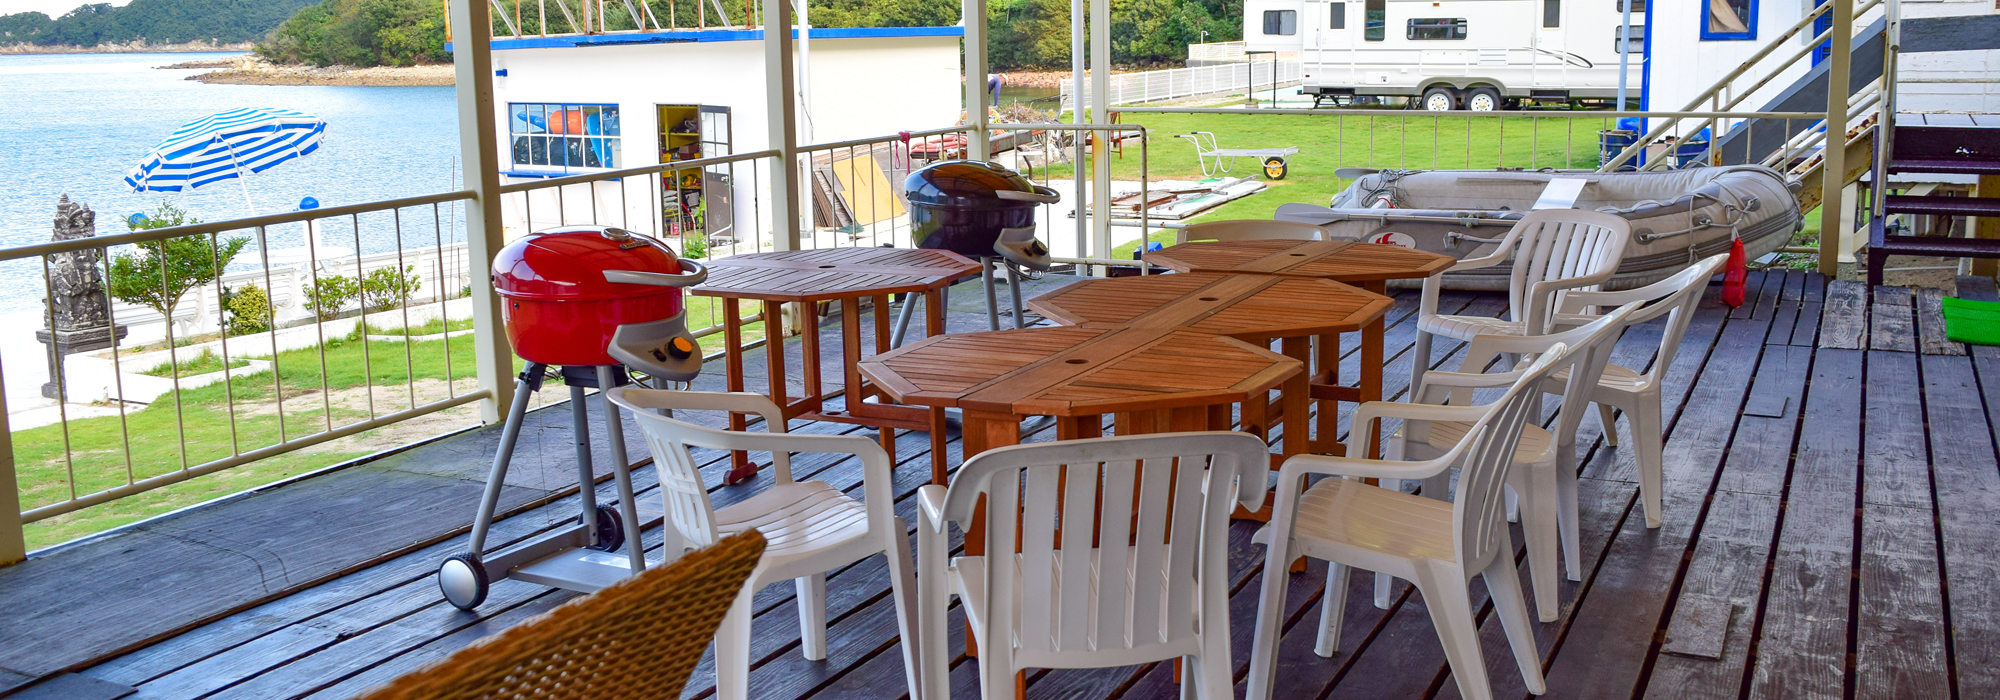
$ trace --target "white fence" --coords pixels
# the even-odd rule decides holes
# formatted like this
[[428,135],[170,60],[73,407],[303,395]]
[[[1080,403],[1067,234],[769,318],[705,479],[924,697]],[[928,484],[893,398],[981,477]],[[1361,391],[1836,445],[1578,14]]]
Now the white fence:
[[[1124,105],[1223,93],[1241,92],[1249,88],[1266,89],[1300,83],[1303,75],[1302,62],[1296,59],[1261,60],[1156,71],[1115,74],[1109,77],[1110,94],[1109,105]],[[1062,110],[1074,109],[1077,91],[1071,79],[1064,79],[1060,85]],[[1086,101],[1091,99],[1087,88],[1081,93]]]
[[[1244,41],[1218,42],[1188,44],[1187,65],[1198,66],[1219,62],[1240,63],[1250,59],[1250,54],[1246,53]],[[1280,51],[1275,56],[1278,60],[1297,59],[1302,56],[1303,51]],[[1272,58],[1269,54],[1259,53],[1254,57],[1260,61]]]

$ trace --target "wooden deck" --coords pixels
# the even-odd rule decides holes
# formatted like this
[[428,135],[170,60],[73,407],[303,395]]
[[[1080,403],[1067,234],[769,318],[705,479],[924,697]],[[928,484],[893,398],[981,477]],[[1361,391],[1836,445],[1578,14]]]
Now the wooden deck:
[[[1665,524],[1647,531],[1636,500],[1636,478],[1624,449],[1605,447],[1595,418],[1585,421],[1582,497],[1584,581],[1564,583],[1562,617],[1537,631],[1553,698],[2000,698],[2000,473],[1993,429],[2000,416],[2000,348],[1966,348],[1944,340],[1935,294],[1826,282],[1815,273],[1752,273],[1749,303],[1734,311],[1706,298],[1667,377]],[[518,582],[500,582],[477,615],[443,604],[431,576],[436,562],[464,545],[448,530],[399,554],[145,638],[137,648],[43,664],[33,672],[107,698],[130,687],[146,698],[345,698],[562,603],[572,595]],[[1310,653],[1324,568],[1292,577],[1277,698],[1430,698],[1456,695],[1421,599],[1401,585],[1386,611],[1371,605],[1368,576],[1353,577],[1341,654],[1325,660]],[[885,568],[877,558],[829,577],[829,659],[819,663],[801,659],[790,586],[772,586],[758,597],[751,697],[773,700],[898,697],[905,693]],[[1178,695],[1165,664],[1138,667],[1032,673],[1027,694],[1037,698],[1170,698]],[[1234,526],[1232,600],[1239,678],[1245,667],[1262,559],[1250,522]],[[1408,376],[1415,296],[1402,292],[1389,314],[1387,395],[1398,397]],[[909,434],[899,443],[898,511],[914,523],[912,493],[930,474],[925,434]],[[1526,697],[1495,620],[1481,609],[1485,648],[1500,698]],[[502,543],[530,535],[572,512],[572,496],[507,520],[494,535]],[[858,493],[858,468],[853,462],[800,459],[794,470]],[[1498,315],[1506,305],[1500,295],[1446,294],[1440,312]],[[1614,362],[1643,368],[1657,340],[1657,328],[1628,332]],[[974,698],[975,661],[953,662],[954,698]],[[1961,279],[1960,296],[1995,299],[1991,280]],[[1439,342],[1427,363],[1455,367],[1459,343]],[[33,647],[15,647],[0,666],[18,671],[38,656]],[[712,671],[704,661],[686,697],[712,695]],[[0,615],[0,639],[24,640],[18,616]],[[406,451],[405,463],[443,454],[447,441]],[[714,489],[719,504],[744,498],[754,485]],[[205,575],[152,560],[149,570],[199,580]],[[800,424],[800,432],[856,432],[852,425]],[[40,586],[61,587],[60,571],[44,571]],[[272,493],[313,493],[312,479]],[[481,460],[468,442],[449,459]],[[1054,431],[1032,422],[1030,440],[1049,439]],[[109,550],[99,556],[150,557],[154,552]],[[718,458],[706,469],[715,481],[728,466]],[[0,592],[9,585],[11,569],[0,569]]]

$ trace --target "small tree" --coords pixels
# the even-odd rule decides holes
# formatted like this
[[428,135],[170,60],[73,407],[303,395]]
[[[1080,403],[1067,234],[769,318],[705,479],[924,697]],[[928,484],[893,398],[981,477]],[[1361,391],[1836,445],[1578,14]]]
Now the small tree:
[[341,275],[330,275],[316,280],[307,286],[304,293],[306,308],[314,313],[318,320],[323,322],[335,319],[343,311],[347,304],[361,294],[361,285],[354,280]]
[[[135,252],[122,252],[114,255],[109,267],[108,292],[117,300],[149,306],[171,322],[174,309],[188,291],[214,282],[248,242],[248,238],[239,236],[226,239],[212,239],[204,234],[134,244]],[[199,223],[198,219],[168,202],[162,202],[150,217],[136,217],[130,224],[133,230],[149,230]]]
[[237,288],[224,288],[222,304],[227,314],[225,325],[227,334],[233,336],[270,331],[272,320],[268,294],[254,283]]
[[400,270],[392,266],[377,269],[367,275],[361,283],[363,302],[369,311],[383,311],[406,305],[411,297],[421,289],[422,283],[414,264]]

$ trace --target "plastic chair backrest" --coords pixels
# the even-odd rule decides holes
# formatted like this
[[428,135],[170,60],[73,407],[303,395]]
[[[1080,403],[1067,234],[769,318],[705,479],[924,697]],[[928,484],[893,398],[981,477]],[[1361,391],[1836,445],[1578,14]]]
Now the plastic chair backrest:
[[[672,410],[709,410],[762,414],[771,433],[783,433],[787,425],[770,399],[754,393],[722,393],[655,390],[627,386],[608,391],[607,398],[633,415],[646,436],[668,511],[667,515],[691,547],[708,547],[720,538],[708,491],[690,447],[729,449],[749,435],[695,425],[671,417]],[[773,472],[779,485],[792,482],[788,452],[773,451]]]
[[[1015,527],[986,527],[988,621],[1021,620],[1014,632],[1017,652],[1025,666],[1059,653],[1069,663],[1086,654],[1096,664],[1066,663],[1062,665],[1127,665],[1160,658],[1147,653],[1195,639],[1199,611],[1206,605],[1227,603],[1228,517],[1234,505],[1262,506],[1269,460],[1266,445],[1253,435],[1230,432],[1203,432],[1099,438],[1014,446],[983,452],[962,465],[946,496],[945,516],[961,523],[970,523],[979,495],[986,495],[986,523],[1019,523],[1018,541]],[[1015,552],[1019,551],[1019,579],[991,553]],[[1197,599],[1201,581],[1211,584]],[[1092,586],[1093,568],[1101,585]]]
[[[1620,217],[1602,212],[1570,209],[1550,209],[1529,212],[1515,224],[1507,237],[1516,239],[1509,289],[1511,318],[1521,322],[1531,311],[1531,300],[1526,296],[1534,283],[1591,276],[1615,270],[1622,259],[1623,250],[1630,235],[1630,224]],[[1562,291],[1548,308],[1558,308],[1569,291]],[[1584,289],[1597,289],[1596,284]]]
[[1642,288],[1618,292],[1580,292],[1565,300],[1562,313],[1572,313],[1571,309],[1637,301],[1647,302],[1647,306],[1639,310],[1626,322],[1629,326],[1648,322],[1663,315],[1668,317],[1655,360],[1644,376],[1647,383],[1656,385],[1661,375],[1672,362],[1709,280],[1726,264],[1727,253],[1701,260],[1670,277]]
[[1176,244],[1200,241],[1230,242],[1252,240],[1327,240],[1326,230],[1316,225],[1298,222],[1270,220],[1228,220],[1192,224],[1176,231]]
[[1502,529],[1507,527],[1503,514],[1504,505],[1503,490],[1524,425],[1539,403],[1541,382],[1561,364],[1567,352],[1567,346],[1556,344],[1538,357],[1483,418],[1476,422],[1466,434],[1462,461],[1453,509],[1453,529],[1458,561],[1469,569],[1478,571],[1493,555],[1512,556],[1499,552]]
[[1618,339],[1642,306],[1642,302],[1631,302],[1582,326],[1562,332],[1540,336],[1477,336],[1468,348],[1467,359],[1461,370],[1477,371],[1488,359],[1500,353],[1537,354],[1558,343],[1567,346],[1567,355],[1552,372],[1569,371],[1563,394],[1563,402],[1553,434],[1560,440],[1572,439],[1584,416],[1589,413],[1590,393],[1595,389]]

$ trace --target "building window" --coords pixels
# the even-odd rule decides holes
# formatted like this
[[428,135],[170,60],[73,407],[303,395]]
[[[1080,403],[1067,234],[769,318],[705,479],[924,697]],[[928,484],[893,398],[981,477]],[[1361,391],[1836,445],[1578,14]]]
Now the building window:
[[1561,0],[1544,0],[1543,5],[1543,11],[1542,26],[1545,28],[1555,28],[1560,27],[1561,5]]
[[514,165],[562,171],[583,168],[611,169],[619,167],[618,156],[620,141],[619,107],[613,104],[535,103],[510,103],[510,133],[512,140],[512,161]]
[[1263,34],[1268,35],[1279,35],[1288,36],[1296,34],[1296,26],[1297,12],[1293,10],[1270,10],[1263,13]]
[[1465,18],[1416,18],[1408,21],[1406,38],[1410,40],[1462,40],[1467,38],[1467,27]]
[[1385,41],[1386,15],[1385,0],[1364,0],[1364,41]]
[[[1635,14],[1644,13],[1647,8],[1647,0],[1634,0],[1631,11]],[[1625,10],[1626,0],[1617,0],[1615,10],[1613,10],[1622,14]]]
[[1757,8],[1756,0],[1707,0],[1702,3],[1704,17],[1700,35],[1701,40],[1753,40],[1757,37],[1755,32]]
[[1624,44],[1630,51],[1619,51],[1620,44],[1618,38],[1622,35],[1623,27],[1613,27],[1614,53],[1620,53],[1627,52],[1635,54],[1644,54],[1646,35],[1646,25],[1635,24],[1630,27],[1631,32],[1629,41]]
[[1346,9],[1346,2],[1334,2],[1329,4],[1329,29],[1345,29]]

